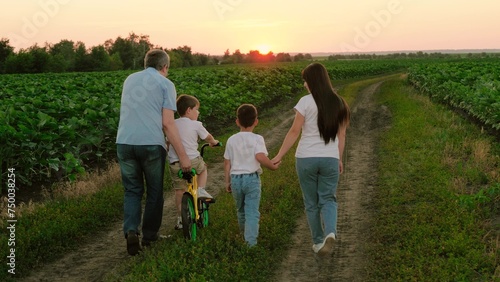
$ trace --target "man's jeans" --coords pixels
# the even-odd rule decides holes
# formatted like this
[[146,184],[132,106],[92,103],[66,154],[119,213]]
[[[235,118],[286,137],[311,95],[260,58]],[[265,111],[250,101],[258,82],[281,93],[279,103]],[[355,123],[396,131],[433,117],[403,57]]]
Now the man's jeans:
[[306,214],[314,244],[322,243],[326,235],[333,233],[337,236],[337,210],[336,193],[339,177],[339,166],[338,159],[334,158],[315,157],[313,158],[296,158],[296,168],[303,196]]
[[144,179],[146,183],[146,200],[142,224],[143,240],[152,241],[158,239],[158,233],[162,220],[164,199],[163,196],[163,185],[166,155],[166,151],[162,146],[156,145],[133,145],[117,144],[117,154],[120,166],[122,177],[122,181],[124,188],[124,222],[123,229],[125,236],[130,231],[134,231],[139,235],[139,226],[141,222],[141,202],[144,192]]
[[238,222],[240,231],[244,233],[244,237],[249,246],[253,246],[257,244],[257,239],[259,231],[259,226],[260,214],[259,210],[261,195],[261,183],[259,175],[256,172],[251,174],[231,175],[231,182],[232,194],[236,205]]

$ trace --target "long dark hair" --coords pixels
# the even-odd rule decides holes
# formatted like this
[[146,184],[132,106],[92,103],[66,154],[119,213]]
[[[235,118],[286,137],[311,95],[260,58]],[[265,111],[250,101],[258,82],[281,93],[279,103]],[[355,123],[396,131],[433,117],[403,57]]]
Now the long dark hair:
[[302,72],[302,77],[306,83],[314,99],[318,109],[318,116],[317,123],[321,137],[327,145],[331,141],[335,141],[338,130],[341,124],[346,123],[348,124],[350,119],[350,110],[347,104],[343,98],[337,94],[332,85],[326,68],[321,63],[312,63],[305,68]]

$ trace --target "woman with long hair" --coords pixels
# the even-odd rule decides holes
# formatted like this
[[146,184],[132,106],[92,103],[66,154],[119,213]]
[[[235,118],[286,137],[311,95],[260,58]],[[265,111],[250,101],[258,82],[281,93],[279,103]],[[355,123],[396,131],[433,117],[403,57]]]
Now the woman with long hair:
[[294,144],[300,135],[301,137],[295,154],[296,160],[296,168],[302,192],[305,209],[313,243],[313,251],[321,256],[332,252],[337,232],[337,211],[336,192],[340,174],[343,172],[342,156],[345,145],[346,130],[350,121],[350,110],[344,99],[337,94],[332,85],[326,68],[321,63],[311,63],[302,72],[302,77],[308,94],[301,98],[294,108],[295,112],[295,119],[284,140],[278,154],[272,159],[274,163],[279,162]]

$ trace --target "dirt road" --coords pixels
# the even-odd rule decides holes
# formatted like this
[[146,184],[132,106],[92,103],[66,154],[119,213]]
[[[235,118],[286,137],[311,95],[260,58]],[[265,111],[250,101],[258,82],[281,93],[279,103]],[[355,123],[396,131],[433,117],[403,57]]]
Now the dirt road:
[[[342,177],[337,196],[339,205],[338,235],[334,255],[330,258],[319,260],[313,253],[311,248],[312,244],[305,216],[300,217],[293,239],[293,244],[285,260],[277,271],[276,281],[314,281],[316,276],[316,281],[362,281],[365,274],[364,267],[367,262],[364,255],[364,243],[370,227],[371,205],[371,196],[374,188],[373,184],[376,178],[374,150],[377,142],[378,133],[386,126],[389,115],[385,109],[374,104],[372,96],[380,84],[374,84],[363,91],[352,109],[353,115],[351,125],[347,137],[347,149],[345,153],[345,172]],[[122,222],[115,222],[109,229],[96,234],[78,249],[67,254],[62,258],[35,271],[22,281],[100,281],[110,272],[125,261],[133,258],[127,254],[122,231]],[[264,134],[268,147],[278,146],[283,139],[293,119],[293,109],[283,114],[281,124]],[[173,191],[165,194],[164,220],[160,234],[172,234],[175,219]],[[223,187],[223,173],[214,173],[223,171],[222,164],[211,164],[208,183],[213,183],[212,187]],[[216,196],[220,190],[208,187],[207,191]]]

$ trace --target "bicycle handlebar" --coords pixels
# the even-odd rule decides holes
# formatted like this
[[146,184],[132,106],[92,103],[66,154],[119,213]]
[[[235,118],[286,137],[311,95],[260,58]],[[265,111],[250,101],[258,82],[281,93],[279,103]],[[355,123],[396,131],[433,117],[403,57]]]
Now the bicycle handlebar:
[[[210,146],[210,144],[208,143],[204,143],[206,144],[203,144],[200,150],[200,154],[202,158],[203,156],[203,155],[205,147]],[[215,146],[220,147],[222,146],[222,142],[218,142]]]
[[188,180],[189,180],[194,176],[196,175],[196,171],[193,167],[190,172],[191,173],[185,174],[182,169],[178,171],[178,177],[181,178]]
[[[196,171],[193,167],[190,172],[191,173],[184,173],[182,169],[178,171],[178,177],[184,179],[189,180],[194,176],[196,175]],[[204,148],[210,145],[209,143],[204,143],[206,144],[203,144],[200,150],[200,155],[203,157]],[[222,146],[222,142],[218,142],[215,146],[221,147]]]

